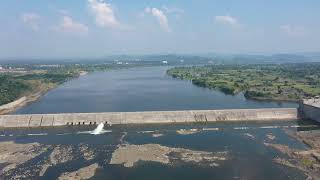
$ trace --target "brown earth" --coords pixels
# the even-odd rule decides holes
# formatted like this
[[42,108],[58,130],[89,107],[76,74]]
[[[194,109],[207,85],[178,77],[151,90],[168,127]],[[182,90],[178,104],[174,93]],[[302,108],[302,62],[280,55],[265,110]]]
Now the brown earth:
[[217,162],[227,160],[227,152],[216,152],[216,153],[201,151],[196,151],[188,149],[180,148],[173,148],[164,146],[157,144],[132,145],[128,144],[124,144],[117,149],[113,152],[112,157],[110,164],[122,164],[126,167],[132,167],[139,161],[149,161],[158,162],[164,164],[171,164],[175,161],[189,162],[200,163],[214,164],[214,166],[218,166]]
[[277,144],[263,143],[267,146],[275,149],[288,156],[288,159],[282,158],[276,158],[273,160],[277,163],[290,167],[298,169],[304,172],[308,177],[308,179],[320,179],[320,140],[319,142],[320,136],[320,131],[303,131],[299,132],[287,131],[290,136],[304,143],[308,146],[308,150],[300,150],[291,148],[285,145]]
[[67,172],[62,174],[58,179],[61,180],[83,180],[92,178],[95,174],[96,171],[99,167],[100,166],[96,163],[91,165],[90,166],[84,167],[76,171],[72,172]]

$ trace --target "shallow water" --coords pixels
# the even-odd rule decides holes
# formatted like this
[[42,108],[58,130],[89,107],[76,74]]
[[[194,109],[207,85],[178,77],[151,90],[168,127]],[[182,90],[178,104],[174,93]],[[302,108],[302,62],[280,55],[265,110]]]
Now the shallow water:
[[[13,141],[17,143],[27,143],[36,142],[53,146],[59,145],[72,147],[72,155],[74,159],[64,163],[58,164],[48,168],[43,177],[37,177],[39,173],[35,167],[41,167],[50,154],[50,151],[42,154],[26,163],[21,165],[15,170],[9,173],[14,174],[22,173],[30,169],[34,170],[28,178],[49,179],[55,179],[60,176],[63,172],[73,171],[97,162],[101,168],[96,173],[93,179],[193,179],[197,178],[206,179],[306,179],[304,173],[295,169],[286,167],[273,162],[273,158],[286,156],[262,143],[266,142],[277,144],[283,144],[296,149],[306,149],[305,145],[288,136],[283,130],[297,131],[315,129],[320,129],[318,126],[309,123],[300,124],[297,122],[270,122],[268,123],[227,123],[175,125],[171,126],[160,125],[128,126],[116,126],[104,128],[111,131],[98,135],[93,135],[89,133],[96,127],[75,127],[77,126],[51,129],[22,129],[2,130],[0,134],[0,141]],[[140,161],[130,168],[123,167],[122,165],[109,165],[111,156],[119,144],[125,143],[138,145],[149,144],[158,144],[168,147],[183,148],[192,150],[212,152],[219,152],[224,151],[228,152],[228,160],[220,162],[218,167],[203,166],[201,163],[187,163],[183,162],[175,164],[162,164],[158,162],[150,162]],[[85,160],[79,150],[81,145],[85,145],[94,152],[94,158],[91,160]],[[176,132],[181,129],[197,129],[197,133],[186,135],[181,135]],[[265,136],[270,133],[276,137],[273,141]],[[152,134],[163,134],[163,136],[153,138]]]
[[49,92],[36,102],[23,107],[14,113],[18,114],[43,113],[83,112],[116,112],[139,111],[183,110],[214,109],[249,108],[295,107],[297,107],[297,103],[273,102],[262,102],[245,99],[242,93],[235,96],[230,95],[226,95],[220,92],[195,86],[191,82],[182,80],[174,79],[166,75],[166,71],[169,67],[146,67],[144,68],[136,68],[117,70],[106,72],[97,72],[72,80]]

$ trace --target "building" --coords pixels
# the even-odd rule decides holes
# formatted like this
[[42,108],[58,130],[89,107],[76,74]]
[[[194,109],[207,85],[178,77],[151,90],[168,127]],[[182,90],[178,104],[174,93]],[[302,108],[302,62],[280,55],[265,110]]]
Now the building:
[[299,105],[299,113],[301,118],[308,119],[316,121],[320,123],[320,98],[319,96],[315,96],[317,97],[309,99],[304,99]]

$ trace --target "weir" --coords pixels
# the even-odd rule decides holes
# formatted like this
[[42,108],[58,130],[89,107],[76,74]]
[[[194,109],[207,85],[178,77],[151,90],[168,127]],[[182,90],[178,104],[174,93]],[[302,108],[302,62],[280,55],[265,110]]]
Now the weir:
[[271,121],[294,120],[299,120],[298,109],[296,108],[268,108],[266,109],[239,109],[217,110],[198,110],[176,111],[158,111],[136,112],[116,112],[94,113],[76,113],[54,114],[39,114],[17,115],[4,115],[0,116],[0,127],[6,128],[15,127],[48,127],[72,125],[96,125],[101,123],[110,124],[163,124],[186,123],[196,123],[232,121]]

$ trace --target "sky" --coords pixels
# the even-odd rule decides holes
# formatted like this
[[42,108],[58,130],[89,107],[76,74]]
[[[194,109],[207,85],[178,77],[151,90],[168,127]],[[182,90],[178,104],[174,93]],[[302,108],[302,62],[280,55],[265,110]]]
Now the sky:
[[0,58],[46,58],[81,57],[100,57],[118,54],[149,54],[174,53],[181,54],[204,53],[248,53],[253,54],[311,52],[320,51],[320,0],[314,0],[170,0],[40,0],[1,0],[0,5]]

